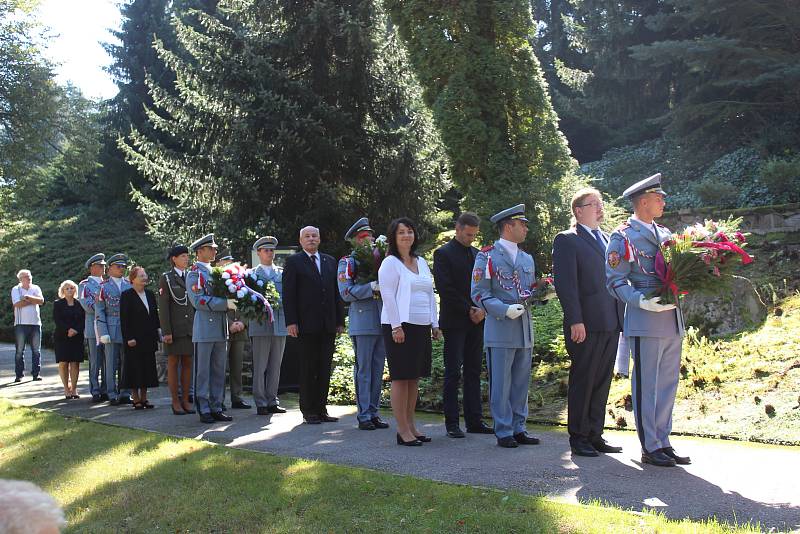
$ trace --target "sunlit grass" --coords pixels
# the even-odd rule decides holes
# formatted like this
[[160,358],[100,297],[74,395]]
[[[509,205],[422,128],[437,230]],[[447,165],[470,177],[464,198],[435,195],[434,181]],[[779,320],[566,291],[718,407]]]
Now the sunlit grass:
[[153,433],[99,424],[14,406],[4,401],[0,405],[0,476],[31,480],[52,494],[66,510],[70,532],[567,532],[708,532],[753,531],[748,528],[733,529],[715,522],[669,521],[656,514],[634,514],[597,503],[583,506],[562,503],[515,493],[439,483],[415,478],[222,447],[189,439],[177,439]]

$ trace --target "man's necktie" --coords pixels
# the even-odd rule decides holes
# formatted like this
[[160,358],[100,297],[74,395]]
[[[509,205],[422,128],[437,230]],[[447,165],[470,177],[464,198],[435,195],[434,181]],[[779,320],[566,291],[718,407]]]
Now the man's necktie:
[[313,261],[315,267],[321,275],[321,270],[318,262],[318,258],[316,254],[313,254],[311,257]]
[[595,229],[591,231],[593,235],[594,235],[595,239],[599,246],[602,252],[605,254],[605,250],[606,246],[604,242],[600,233],[599,229]]

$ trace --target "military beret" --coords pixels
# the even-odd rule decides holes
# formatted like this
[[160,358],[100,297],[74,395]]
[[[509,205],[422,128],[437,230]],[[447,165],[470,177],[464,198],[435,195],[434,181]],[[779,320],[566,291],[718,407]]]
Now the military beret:
[[623,193],[623,198],[630,199],[634,198],[643,194],[654,192],[659,194],[666,195],[666,192],[661,187],[661,182],[662,174],[657,173],[628,187]]
[[189,250],[187,246],[180,244],[176,245],[173,245],[168,251],[167,255],[167,259],[169,259],[180,255],[189,252]]
[[257,251],[261,249],[265,249],[272,250],[276,248],[278,244],[277,238],[270,236],[265,236],[256,240],[252,247],[252,250]]
[[491,217],[490,220],[491,222],[496,224],[505,219],[509,219],[521,220],[528,223],[528,220],[525,216],[525,204],[519,204],[519,205],[512,207],[499,212]]
[[120,254],[115,254],[108,259],[108,263],[111,265],[118,265],[127,266],[129,262],[129,258],[124,253],[118,253]]
[[214,248],[219,248],[214,239],[214,233],[208,234],[198,239],[192,243],[189,247],[194,253],[200,248],[204,246],[210,246]]
[[370,226],[369,223],[368,218],[362,217],[348,229],[344,236],[345,240],[349,240],[355,238],[357,234],[363,231],[375,232]]
[[97,253],[92,256],[85,262],[85,266],[87,269],[91,267],[91,265],[96,264],[106,265],[105,254],[101,253]]

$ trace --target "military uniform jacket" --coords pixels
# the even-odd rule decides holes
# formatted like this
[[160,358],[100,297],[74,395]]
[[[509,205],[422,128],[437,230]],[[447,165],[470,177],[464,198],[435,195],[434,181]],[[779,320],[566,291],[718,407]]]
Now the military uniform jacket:
[[111,339],[112,343],[122,343],[123,340],[120,323],[120,299],[122,292],[132,287],[129,281],[122,277],[120,287],[111,279],[109,279],[100,284],[100,291],[95,302],[95,310],[98,336],[108,335]]
[[[263,321],[250,321],[248,327],[250,337],[273,336],[287,336],[287,332],[283,307],[282,302],[278,309],[273,309],[273,321],[271,324],[267,318]],[[273,283],[281,297],[281,302],[283,298],[283,292],[282,279],[283,269],[273,264],[271,270],[264,269],[260,264],[254,271],[258,280],[264,281],[265,283],[269,281]]]
[[381,320],[382,300],[374,297],[370,283],[362,284],[355,283],[355,278],[357,274],[357,261],[351,256],[345,256],[338,262],[337,278],[338,290],[342,299],[349,304],[349,332],[350,336],[367,335],[382,335]]
[[196,311],[193,319],[192,342],[222,342],[227,341],[228,335],[227,308],[227,298],[212,296],[211,286],[212,282],[210,270],[198,263],[191,267],[187,275],[187,282],[189,301]]
[[630,217],[627,222],[618,227],[611,235],[606,252],[606,286],[610,293],[627,304],[625,314],[623,331],[626,336],[665,337],[684,335],[684,322],[680,308],[662,312],[653,312],[639,308],[640,295],[648,298],[655,296],[663,285],[655,272],[655,259],[660,243],[670,238],[671,232],[662,225],[653,224],[658,237],[651,230],[651,226]]
[[195,311],[189,302],[187,294],[186,283],[173,268],[161,275],[159,282],[158,304],[160,324],[163,335],[171,335],[175,338],[192,336],[193,323]]
[[88,339],[98,339],[95,322],[95,304],[100,292],[101,282],[90,277],[81,281],[79,285],[78,292],[79,297],[78,301],[85,313],[84,328],[84,337]]
[[[509,252],[497,241],[494,246],[485,247],[476,255],[471,286],[471,296],[476,305],[484,309],[487,314],[484,326],[484,346],[503,348],[531,348],[533,344],[533,337],[530,308],[527,302],[536,280],[533,257],[520,249],[513,264]],[[513,320],[506,318],[506,311],[511,304],[525,304],[525,312],[518,318]]]

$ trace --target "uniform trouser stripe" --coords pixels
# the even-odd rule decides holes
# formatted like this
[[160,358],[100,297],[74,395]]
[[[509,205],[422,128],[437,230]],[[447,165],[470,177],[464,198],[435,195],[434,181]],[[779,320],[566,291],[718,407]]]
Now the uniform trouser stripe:
[[636,336],[634,338],[634,374],[635,372],[634,389],[635,403],[634,408],[636,419],[636,424],[637,434],[641,443],[642,449],[646,451],[644,429],[642,419],[642,397],[641,374],[640,343],[640,337]]

